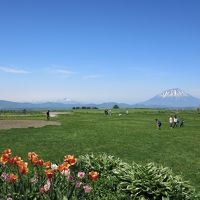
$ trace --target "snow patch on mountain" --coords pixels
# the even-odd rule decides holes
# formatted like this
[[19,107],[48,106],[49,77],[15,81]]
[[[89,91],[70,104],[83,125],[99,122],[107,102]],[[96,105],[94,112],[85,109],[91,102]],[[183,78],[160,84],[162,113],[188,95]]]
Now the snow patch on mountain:
[[182,90],[178,88],[174,88],[176,89],[170,89],[163,92],[159,95],[157,95],[164,98],[169,97],[186,97],[190,96],[190,95],[186,93]]

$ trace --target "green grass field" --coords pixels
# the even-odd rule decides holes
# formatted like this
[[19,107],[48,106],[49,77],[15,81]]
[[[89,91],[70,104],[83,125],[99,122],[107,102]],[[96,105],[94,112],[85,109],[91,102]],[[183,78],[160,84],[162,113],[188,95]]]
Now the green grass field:
[[[170,114],[174,115],[176,111],[145,109],[130,109],[128,115],[125,115],[125,110],[116,110],[111,117],[105,116],[103,110],[80,110],[72,111],[72,114],[60,115],[52,120],[61,121],[62,126],[49,126],[38,128],[0,130],[0,151],[10,147],[15,155],[21,155],[25,161],[29,151],[35,151],[45,160],[49,159],[52,161],[61,160],[65,154],[75,154],[76,156],[88,153],[95,153],[104,152],[116,156],[129,163],[135,162],[140,163],[154,162],[171,168],[177,174],[181,175],[199,190],[200,174],[200,115],[195,111],[179,111],[177,115],[185,119],[185,127],[170,129],[168,123],[168,119]],[[34,112],[27,116],[28,119],[46,119],[45,115],[38,112]],[[7,113],[0,114],[0,119],[16,119],[27,118],[24,116],[14,116]],[[162,130],[157,130],[155,124],[155,118],[159,118],[162,122]],[[120,112],[122,116],[117,115]]]

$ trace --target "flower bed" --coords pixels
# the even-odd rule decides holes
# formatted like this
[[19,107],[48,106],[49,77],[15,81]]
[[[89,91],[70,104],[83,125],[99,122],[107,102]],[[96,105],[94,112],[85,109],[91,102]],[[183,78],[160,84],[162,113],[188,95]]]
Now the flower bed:
[[81,199],[96,200],[114,200],[118,199],[125,200],[131,199],[140,200],[191,200],[200,199],[193,187],[179,176],[174,175],[170,169],[150,163],[145,165],[139,165],[135,163],[130,165],[120,160],[120,159],[106,154],[94,155],[93,154],[81,156],[77,159],[74,155],[66,155],[60,164],[42,160],[35,152],[28,152],[28,162],[23,161],[20,156],[13,156],[10,149],[7,149],[2,152],[0,159],[0,200],[53,200],[51,199],[59,200]]
[[91,192],[92,188],[92,182],[97,180],[99,176],[99,172],[93,171],[85,172],[78,169],[77,160],[73,155],[66,155],[64,158],[63,163],[59,164],[54,164],[49,161],[45,161],[39,158],[39,156],[34,152],[28,152],[28,158],[29,162],[23,161],[21,157],[17,156],[12,156],[11,149],[6,149],[2,154],[0,158],[0,173],[1,171],[0,186],[1,190],[0,195],[0,199],[39,199],[70,199],[75,198],[79,199],[83,198],[87,198],[87,195]]

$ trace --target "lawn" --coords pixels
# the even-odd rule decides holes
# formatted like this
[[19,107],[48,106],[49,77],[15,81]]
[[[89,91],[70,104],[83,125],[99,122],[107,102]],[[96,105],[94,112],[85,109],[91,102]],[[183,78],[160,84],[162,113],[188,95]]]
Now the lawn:
[[[125,114],[125,110],[115,110],[111,117],[105,116],[103,110],[74,110],[71,114],[61,115],[53,119],[61,122],[62,126],[48,126],[40,128],[15,129],[5,130],[0,130],[0,151],[10,147],[15,155],[21,155],[25,161],[29,151],[35,151],[44,159],[53,161],[62,159],[65,154],[74,154],[77,156],[88,153],[95,153],[104,152],[116,156],[129,163],[135,162],[140,163],[154,162],[171,168],[177,174],[181,175],[199,190],[200,174],[200,120],[200,115],[195,111],[174,111],[164,110],[142,109],[130,109],[128,115]],[[179,117],[185,118],[185,127],[170,129],[168,123],[168,119],[171,114],[174,115],[176,112]],[[0,119],[23,119],[27,116],[22,115],[14,116],[8,113],[4,113],[0,115]],[[44,114],[37,112],[27,113],[28,119],[46,119]],[[159,118],[162,122],[162,130],[157,130],[155,124],[155,118]],[[122,113],[121,117],[117,113]]]

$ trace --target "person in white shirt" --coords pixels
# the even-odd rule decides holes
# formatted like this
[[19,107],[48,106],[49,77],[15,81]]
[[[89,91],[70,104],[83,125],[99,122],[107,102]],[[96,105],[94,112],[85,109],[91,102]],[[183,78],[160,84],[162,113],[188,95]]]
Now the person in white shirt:
[[173,119],[171,115],[169,119],[169,124],[170,128],[173,128]]
[[173,121],[174,122],[173,127],[177,127],[178,123],[177,125],[178,119],[176,115],[175,114]]

